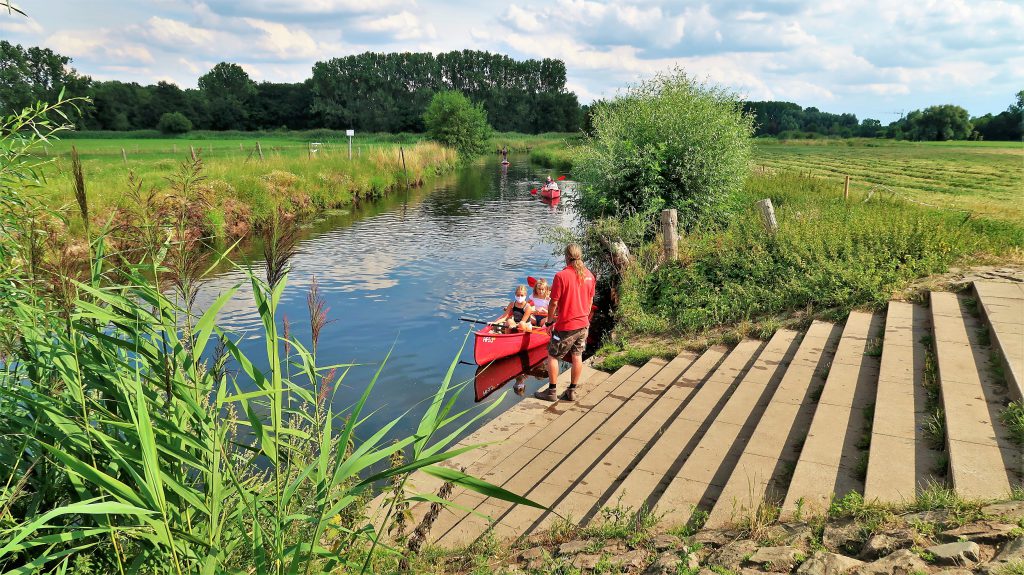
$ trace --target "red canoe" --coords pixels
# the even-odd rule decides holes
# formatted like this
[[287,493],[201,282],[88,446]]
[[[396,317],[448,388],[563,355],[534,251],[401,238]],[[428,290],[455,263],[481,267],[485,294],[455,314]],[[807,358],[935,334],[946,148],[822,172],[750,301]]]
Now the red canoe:
[[558,188],[550,189],[545,187],[540,189],[540,194],[542,197],[551,199],[560,197],[560,191]]
[[516,332],[504,334],[492,333],[492,326],[489,325],[482,330],[475,332],[474,353],[475,362],[479,365],[485,365],[497,359],[528,351],[547,344],[551,337],[550,328],[531,332]]
[[[475,401],[480,402],[505,385],[530,372],[545,360],[547,355],[546,347],[537,347],[530,351],[499,359],[489,364],[478,367],[474,379]],[[535,377],[543,374],[538,373]]]

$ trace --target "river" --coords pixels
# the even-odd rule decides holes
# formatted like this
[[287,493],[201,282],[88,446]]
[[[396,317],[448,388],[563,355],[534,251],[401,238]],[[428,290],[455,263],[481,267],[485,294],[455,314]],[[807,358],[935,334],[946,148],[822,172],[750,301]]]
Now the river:
[[[429,181],[426,186],[324,217],[303,229],[279,308],[279,321],[287,317],[292,335],[308,346],[310,335],[306,298],[314,277],[326,302],[330,322],[322,331],[317,362],[322,365],[354,362],[364,364],[352,369],[335,395],[334,408],[344,410],[358,398],[382,361],[390,354],[369,401],[368,409],[376,410],[363,425],[362,436],[409,412],[392,433],[393,438],[414,433],[427,399],[433,396],[456,355],[461,354],[452,383],[474,380],[478,368],[473,362],[472,337],[462,345],[473,325],[459,320],[463,316],[493,319],[512,298],[514,289],[529,276],[550,278],[564,265],[556,247],[545,241],[545,233],[556,226],[572,226],[573,216],[565,201],[554,206],[529,192],[550,172],[529,164],[525,156],[518,156],[503,170],[495,159],[465,167],[452,174]],[[266,366],[262,329],[252,303],[252,293],[243,273],[236,269],[215,274],[202,287],[197,306],[202,309],[225,290],[240,284],[239,291],[220,314],[219,325],[241,338],[241,349],[260,367]],[[469,385],[456,399],[455,412],[468,408],[520,369],[507,365],[495,365],[479,377],[479,386]],[[521,400],[511,383],[481,401],[502,401],[488,419]],[[259,245],[235,255],[237,264],[249,260],[259,275],[263,274]],[[529,396],[542,385],[542,380],[530,376],[522,396]],[[543,358],[542,351],[522,364]]]

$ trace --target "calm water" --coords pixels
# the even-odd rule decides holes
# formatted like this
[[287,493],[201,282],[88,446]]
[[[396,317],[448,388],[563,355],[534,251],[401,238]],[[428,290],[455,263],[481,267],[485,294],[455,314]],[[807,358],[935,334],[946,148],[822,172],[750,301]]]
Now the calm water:
[[[513,296],[514,288],[530,275],[551,279],[563,262],[542,234],[553,227],[571,225],[573,216],[564,203],[552,206],[529,193],[548,172],[528,165],[525,157],[514,157],[508,170],[502,170],[495,161],[469,167],[418,190],[394,195],[374,204],[327,217],[304,230],[278,313],[288,318],[293,335],[308,344],[310,330],[305,299],[314,276],[327,303],[331,323],[323,329],[319,349],[320,365],[353,362],[368,364],[351,370],[335,399],[336,409],[352,405],[390,349],[391,355],[370,399],[370,408],[378,410],[363,427],[363,434],[411,410],[411,414],[395,430],[397,436],[413,432],[428,398],[434,393],[472,326],[457,319],[463,316],[493,319]],[[222,311],[219,324],[239,335],[252,334],[242,341],[243,350],[258,364],[265,352],[258,318],[252,310],[251,290],[240,272],[229,271],[215,277],[204,286],[199,303],[200,309],[224,290],[241,283],[238,295]],[[522,369],[545,354],[492,366],[480,379],[477,391],[472,384],[459,396],[456,411],[472,406],[476,400],[496,401],[509,390],[491,418],[519,400],[512,384],[481,398]],[[453,381],[474,380],[472,337],[466,343]],[[530,376],[523,391],[528,396],[541,385],[541,380]],[[262,263],[254,264],[262,275]]]

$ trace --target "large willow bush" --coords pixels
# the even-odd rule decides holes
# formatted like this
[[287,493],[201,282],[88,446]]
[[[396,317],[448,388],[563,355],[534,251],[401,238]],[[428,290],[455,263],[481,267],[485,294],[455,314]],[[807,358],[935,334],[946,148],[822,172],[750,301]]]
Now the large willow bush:
[[614,100],[597,106],[593,114],[593,132],[574,153],[574,176],[581,182],[579,204],[583,215],[591,220],[604,216],[620,218],[637,215],[653,223],[661,209],[674,208],[679,211],[680,226],[688,230],[699,224],[724,222],[731,216],[730,198],[741,189],[748,170],[753,118],[743,113],[739,97],[724,88],[696,81],[679,69],[635,85]]

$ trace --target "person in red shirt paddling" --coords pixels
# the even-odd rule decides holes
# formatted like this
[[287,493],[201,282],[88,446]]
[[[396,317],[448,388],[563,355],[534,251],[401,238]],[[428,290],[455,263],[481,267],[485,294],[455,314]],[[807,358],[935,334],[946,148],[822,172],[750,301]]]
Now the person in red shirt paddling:
[[[565,250],[566,267],[555,275],[551,289],[548,312],[549,323],[554,318],[553,333],[548,345],[548,370],[550,382],[548,387],[535,393],[536,398],[547,401],[563,400],[574,401],[576,397],[576,386],[582,371],[582,356],[587,338],[596,284],[595,276],[583,265],[581,248],[576,244],[569,244]],[[560,397],[557,392],[558,359],[570,355],[572,364],[570,385]]]

